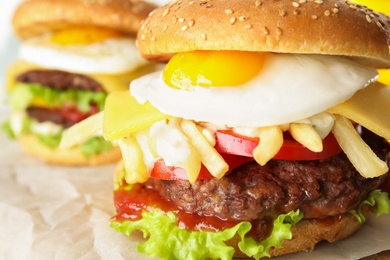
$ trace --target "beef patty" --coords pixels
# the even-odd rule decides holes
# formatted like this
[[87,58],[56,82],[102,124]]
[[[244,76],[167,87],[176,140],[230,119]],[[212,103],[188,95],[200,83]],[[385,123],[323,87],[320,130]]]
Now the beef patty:
[[36,83],[48,87],[61,90],[65,90],[71,88],[83,90],[96,91],[104,91],[104,88],[97,82],[88,76],[56,70],[31,70],[20,75],[15,79],[19,82],[30,83]]
[[[220,179],[199,180],[192,184],[187,181],[172,181],[158,180],[150,178],[147,184],[155,188],[162,195],[187,212],[216,216],[223,219],[250,220],[273,218],[282,213],[286,213],[292,210],[301,209],[304,214],[305,218],[320,218],[342,214],[356,207],[362,199],[366,198],[369,192],[377,188],[383,180],[385,176],[369,179],[363,178],[355,169],[344,153],[326,159],[310,161],[290,161],[272,160],[264,166],[260,166],[255,162],[251,162],[235,169],[228,175]],[[362,136],[380,158],[384,159],[390,150],[388,142],[365,130]]]

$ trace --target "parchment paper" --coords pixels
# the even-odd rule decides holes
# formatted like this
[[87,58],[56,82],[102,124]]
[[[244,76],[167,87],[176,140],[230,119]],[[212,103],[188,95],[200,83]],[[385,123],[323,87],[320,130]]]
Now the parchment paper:
[[[114,165],[92,168],[84,167],[66,167],[55,165],[47,165],[23,153],[16,142],[7,139],[4,134],[0,132],[0,259],[111,259],[136,259],[142,260],[151,259],[136,253],[136,245],[140,238],[136,236],[130,237],[117,233],[109,227],[109,219],[114,213],[112,198],[112,177]],[[334,244],[320,243],[313,253],[303,253],[277,258],[282,260],[289,259],[330,259],[334,260],[355,259],[385,250],[390,249],[390,215],[369,219],[366,225],[349,239]],[[6,111],[0,110],[0,121],[5,120]]]

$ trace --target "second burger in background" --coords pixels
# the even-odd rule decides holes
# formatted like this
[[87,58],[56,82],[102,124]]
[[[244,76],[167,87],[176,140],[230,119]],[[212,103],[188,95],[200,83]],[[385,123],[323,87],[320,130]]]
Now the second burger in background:
[[126,89],[131,80],[156,69],[154,64],[149,63],[140,56],[135,45],[135,35],[140,27],[141,23],[156,6],[143,1],[116,0],[112,1],[50,0],[29,0],[21,3],[15,12],[12,21],[15,33],[22,41],[19,60],[10,66],[7,75],[7,90],[9,94],[9,101],[12,111],[5,127],[11,136],[17,138],[23,149],[27,152],[49,162],[74,165],[95,165],[114,162],[120,158],[120,151],[102,138],[99,133],[75,148],[64,150],[57,149],[63,131],[70,126],[102,110],[106,96],[110,92]]

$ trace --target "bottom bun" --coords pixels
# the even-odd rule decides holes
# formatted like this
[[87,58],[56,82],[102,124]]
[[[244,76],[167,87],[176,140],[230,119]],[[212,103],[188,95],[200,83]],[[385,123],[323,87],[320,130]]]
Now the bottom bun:
[[[351,235],[364,225],[358,221],[356,217],[348,213],[334,217],[329,217],[323,220],[307,219],[302,220],[292,227],[293,238],[290,240],[284,240],[282,243],[282,248],[271,248],[269,252],[271,257],[272,257],[301,252],[309,252],[314,250],[316,244],[321,241],[327,241],[331,243],[344,239]],[[235,248],[234,258],[248,258],[248,256],[242,253],[238,248],[239,237],[235,237],[226,243],[227,244]],[[362,210],[363,215],[367,218],[372,211],[372,207],[363,207]]]
[[114,147],[108,151],[99,154],[86,157],[87,156],[83,155],[80,149],[76,147],[71,149],[66,149],[62,150],[58,149],[53,149],[42,144],[40,142],[36,136],[30,134],[26,135],[22,135],[17,138],[22,148],[25,152],[29,154],[37,157],[47,162],[51,163],[68,165],[79,166],[85,165],[94,166],[112,163],[119,161],[121,157],[121,153],[119,148]]

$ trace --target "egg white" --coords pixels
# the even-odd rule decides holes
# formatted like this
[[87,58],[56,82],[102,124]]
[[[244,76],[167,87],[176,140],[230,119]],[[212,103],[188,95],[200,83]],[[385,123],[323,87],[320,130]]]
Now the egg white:
[[263,70],[251,80],[240,86],[230,87],[213,87],[207,88],[196,86],[189,91],[171,88],[165,84],[161,71],[144,76],[132,82],[130,88],[131,94],[141,103],[148,101],[162,112],[177,117],[200,122],[208,122],[218,125],[223,125],[231,127],[257,127],[286,124],[305,119],[317,114],[350,98],[358,91],[377,79],[378,75],[376,70],[353,62],[345,58],[317,55],[267,54]]
[[20,47],[19,56],[20,59],[48,68],[62,70],[76,73],[107,74],[117,74],[130,72],[146,64],[148,62],[141,57],[136,47],[134,39],[126,38],[110,39],[100,42],[84,45],[59,45],[50,41],[50,34],[26,40]]

